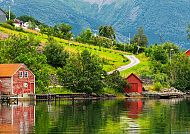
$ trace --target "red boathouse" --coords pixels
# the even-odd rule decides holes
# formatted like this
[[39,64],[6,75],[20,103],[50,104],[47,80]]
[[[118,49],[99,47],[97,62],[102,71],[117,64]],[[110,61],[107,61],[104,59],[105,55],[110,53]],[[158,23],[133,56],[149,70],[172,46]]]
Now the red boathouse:
[[33,73],[23,64],[0,64],[0,94],[5,94],[16,95],[23,96],[23,94],[34,94],[35,92],[35,77]]
[[189,49],[185,52],[187,56],[190,56],[190,49]]
[[136,76],[136,75],[132,73],[132,74],[129,75],[126,79],[127,82],[129,83],[130,87],[126,87],[124,90],[124,93],[128,93],[135,92],[142,93],[142,86],[143,88],[142,83],[143,83],[140,78]]

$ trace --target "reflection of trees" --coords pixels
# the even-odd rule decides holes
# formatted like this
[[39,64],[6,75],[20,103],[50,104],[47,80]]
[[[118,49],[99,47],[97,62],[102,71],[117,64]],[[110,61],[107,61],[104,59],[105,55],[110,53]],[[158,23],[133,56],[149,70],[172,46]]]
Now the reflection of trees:
[[146,133],[154,133],[166,133],[166,134],[174,132],[187,132],[186,130],[188,129],[188,133],[190,129],[189,128],[190,124],[189,119],[188,120],[190,110],[189,105],[186,101],[179,99],[172,99],[170,100],[149,100],[145,101],[145,105],[144,110],[146,110],[147,111],[143,113],[142,118],[141,117],[138,121],[141,126],[142,129],[147,129],[149,130],[143,132]]
[[[62,101],[55,103],[53,102],[50,106],[45,103],[38,103],[36,107],[36,118],[35,133],[65,133],[63,132],[71,133],[118,133],[132,132],[147,133],[160,133],[164,134],[181,132],[182,133],[189,132],[190,130],[189,112],[190,112],[189,102],[182,100],[143,100],[143,107],[142,112],[140,109],[139,118],[134,120],[127,117],[130,111],[130,107],[125,108],[124,101],[114,100],[97,101],[89,100],[84,101],[80,100],[72,102],[73,101]],[[130,121],[134,124],[134,123],[140,125],[138,128],[130,128]],[[137,100],[134,102],[138,102],[141,100]]]
[[44,103],[40,103],[37,105],[36,112],[36,127],[35,129],[37,133],[44,132],[42,133],[65,132],[86,133],[98,133],[101,128],[107,129],[107,131],[115,130],[114,129],[114,127],[118,127],[117,130],[120,131],[120,126],[118,123],[120,120],[120,114],[122,110],[123,106],[123,102],[121,101],[114,101],[110,100],[102,101],[97,101],[90,100],[86,101],[75,101],[73,106],[71,101],[62,101],[64,102],[68,102],[68,104],[57,104],[56,107],[53,103],[51,106],[52,110],[49,114],[48,112],[48,105]]

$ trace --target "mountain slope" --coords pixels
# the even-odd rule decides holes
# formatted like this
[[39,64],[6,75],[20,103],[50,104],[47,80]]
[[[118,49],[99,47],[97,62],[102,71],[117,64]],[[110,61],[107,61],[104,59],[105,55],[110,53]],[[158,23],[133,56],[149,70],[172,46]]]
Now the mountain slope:
[[[189,46],[189,42],[186,38],[186,28],[190,20],[190,0],[182,0],[178,1],[174,0],[157,0],[155,1],[149,0],[88,0],[31,0],[33,1],[28,0],[15,0],[14,6],[12,7],[14,12],[18,15],[22,15],[25,14],[33,16],[42,21],[47,23],[51,25],[63,22],[73,25],[75,33],[79,33],[80,30],[90,26],[93,30],[97,30],[100,25],[107,25],[105,24],[113,25],[119,35],[119,39],[125,40],[130,32],[132,36],[138,27],[143,26],[147,35],[149,36],[150,43],[158,43],[161,41],[172,41],[178,44],[183,47],[188,48]],[[7,9],[7,5],[3,1],[0,5],[5,9]]]

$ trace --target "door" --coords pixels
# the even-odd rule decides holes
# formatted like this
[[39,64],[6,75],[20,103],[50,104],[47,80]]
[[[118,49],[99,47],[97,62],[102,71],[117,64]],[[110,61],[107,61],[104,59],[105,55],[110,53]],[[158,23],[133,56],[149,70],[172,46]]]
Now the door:
[[30,85],[30,89],[31,93],[34,93],[34,83],[31,83]]
[[138,84],[136,83],[131,83],[131,92],[138,92]]
[[1,96],[2,88],[2,81],[0,79],[0,94]]

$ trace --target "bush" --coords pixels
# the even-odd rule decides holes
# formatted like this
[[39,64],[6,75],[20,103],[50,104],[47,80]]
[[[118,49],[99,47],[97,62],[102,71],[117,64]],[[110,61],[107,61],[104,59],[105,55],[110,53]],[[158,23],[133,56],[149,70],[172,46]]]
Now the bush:
[[163,87],[162,86],[160,82],[156,82],[154,85],[154,90],[157,91],[161,91],[159,90]]
[[8,20],[6,23],[14,27],[14,21],[12,20]]
[[46,46],[44,50],[44,54],[46,55],[48,63],[54,67],[62,67],[66,64],[66,60],[69,56],[67,52],[65,51],[63,46],[55,41],[56,40],[51,40]]
[[5,28],[7,28],[13,30],[15,28],[9,24],[5,23],[4,22],[1,26]]
[[128,62],[130,60],[126,59],[124,60],[122,61],[124,62]]
[[26,32],[22,29],[24,28],[19,27],[15,27],[15,30],[21,32]]

